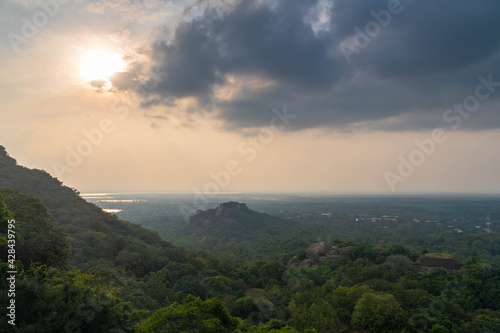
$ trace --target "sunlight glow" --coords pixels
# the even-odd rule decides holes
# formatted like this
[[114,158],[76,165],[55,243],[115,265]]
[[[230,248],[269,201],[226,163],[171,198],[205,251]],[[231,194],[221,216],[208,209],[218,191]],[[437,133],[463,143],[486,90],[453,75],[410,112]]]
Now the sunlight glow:
[[104,51],[96,50],[92,50],[87,52],[81,61],[79,67],[80,75],[87,81],[101,80],[108,81],[112,74],[118,72],[123,72],[125,69],[125,63],[120,54]]

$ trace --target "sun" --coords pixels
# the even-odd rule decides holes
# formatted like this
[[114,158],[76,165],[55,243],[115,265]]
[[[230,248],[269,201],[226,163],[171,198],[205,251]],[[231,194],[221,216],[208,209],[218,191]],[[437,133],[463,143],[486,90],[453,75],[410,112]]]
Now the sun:
[[123,72],[125,69],[125,62],[120,54],[106,51],[96,50],[90,50],[83,56],[79,66],[80,75],[88,82],[98,80],[108,81],[113,74],[117,72]]

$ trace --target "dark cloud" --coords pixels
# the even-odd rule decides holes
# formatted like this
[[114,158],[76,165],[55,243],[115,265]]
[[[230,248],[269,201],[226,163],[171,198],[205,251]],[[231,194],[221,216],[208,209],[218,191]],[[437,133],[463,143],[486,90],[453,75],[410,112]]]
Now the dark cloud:
[[106,85],[106,81],[101,79],[97,79],[99,80],[93,80],[88,82],[91,86],[95,88],[100,89]]
[[[495,81],[500,81],[500,21],[497,16],[500,11],[500,2],[490,1],[447,0],[439,1],[424,0],[358,1],[340,0],[330,1],[329,13],[318,13],[318,8],[325,8],[323,2],[313,1],[286,0],[267,2],[244,0],[222,15],[208,10],[201,16],[178,25],[172,40],[157,40],[152,47],[153,72],[161,73],[161,80],[146,84],[144,106],[162,103],[171,106],[176,99],[186,97],[198,98],[201,111],[214,111],[230,129],[265,126],[273,116],[271,109],[286,106],[290,112],[299,115],[290,125],[290,130],[326,126],[340,129],[357,128],[361,124],[384,130],[425,129],[442,126],[442,114],[455,103],[460,103],[469,95],[474,94],[479,75],[486,77],[491,73]],[[499,118],[494,111],[500,99],[500,88],[480,106],[485,110],[464,123],[463,129],[475,130],[500,126]],[[216,87],[239,88],[230,100],[218,100],[214,92]],[[367,45],[352,44],[360,30],[370,35]],[[388,23],[374,31],[366,31],[376,21],[375,12]],[[249,78],[247,83],[238,82],[238,87],[231,87],[231,77]],[[345,58],[345,46],[358,48],[350,54],[350,63]],[[327,23],[314,21],[326,17],[330,19]],[[397,9],[387,20],[390,8]],[[264,83],[255,86],[254,80]]]
[[218,73],[221,57],[218,44],[211,34],[213,22],[209,19],[181,23],[176,29],[173,43],[160,40],[153,44],[152,61],[156,65],[153,70],[156,73],[161,73],[161,77],[150,79],[144,90],[157,98],[166,99],[179,98],[193,96],[203,99],[212,96],[212,86],[217,83],[223,83],[223,76]]
[[[374,69],[379,75],[396,77],[435,74],[458,70],[488,58],[498,51],[500,39],[500,23],[496,13],[500,12],[500,2],[477,2],[449,0],[437,1],[426,0],[420,1],[401,0],[398,9],[402,12],[392,15],[388,26],[384,28],[359,55],[353,56],[358,66],[365,69]],[[388,1],[353,2],[337,1],[333,9],[332,21],[336,30],[337,39],[342,39],[353,34],[353,28],[358,27],[364,31],[368,22],[374,21],[373,12],[387,11]]]
[[326,40],[315,34],[310,24],[304,22],[304,17],[315,4],[315,1],[304,2],[290,1],[283,1],[273,10],[267,7],[258,7],[250,6],[251,2],[247,2],[245,6],[238,7],[235,11],[225,17],[214,22],[216,35],[221,37],[219,44],[225,52],[222,65],[224,72],[247,74],[256,73],[266,78],[291,85],[301,89],[316,89],[329,88],[339,76],[340,68],[335,58],[329,51],[330,46]]

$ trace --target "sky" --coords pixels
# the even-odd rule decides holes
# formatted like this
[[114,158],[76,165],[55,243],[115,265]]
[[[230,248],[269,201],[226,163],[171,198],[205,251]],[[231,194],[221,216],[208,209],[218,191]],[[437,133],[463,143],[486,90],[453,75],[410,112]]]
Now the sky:
[[0,143],[21,165],[44,170],[82,192],[131,191],[178,191],[208,194],[233,191],[365,193],[441,192],[446,193],[500,193],[500,26],[498,1],[443,0],[439,1],[273,0],[4,0],[0,2]]

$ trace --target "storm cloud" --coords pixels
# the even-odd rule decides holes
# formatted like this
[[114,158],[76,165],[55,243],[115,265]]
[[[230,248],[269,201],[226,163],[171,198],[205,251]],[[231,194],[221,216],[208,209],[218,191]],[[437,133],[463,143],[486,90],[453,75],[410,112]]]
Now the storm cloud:
[[[301,1],[297,0],[267,1],[248,0],[241,2],[223,13],[208,9],[201,15],[179,24],[171,38],[160,38],[151,45],[152,70],[162,74],[162,79],[148,90],[142,105],[163,104],[168,108],[179,99],[190,97],[198,101],[199,111],[209,111],[222,120],[228,129],[248,128],[267,125],[272,117],[272,109],[287,106],[289,112],[299,115],[288,129],[293,130],[322,127],[344,130],[367,128],[389,131],[424,130],[443,126],[443,114],[454,105],[473,95],[481,77],[500,82],[500,19],[500,1],[443,0],[438,2],[429,0],[352,1],[346,0],[318,1]],[[462,124],[461,129],[476,130],[500,127],[500,86],[481,102],[477,112]],[[221,92],[231,91],[222,99]]]

